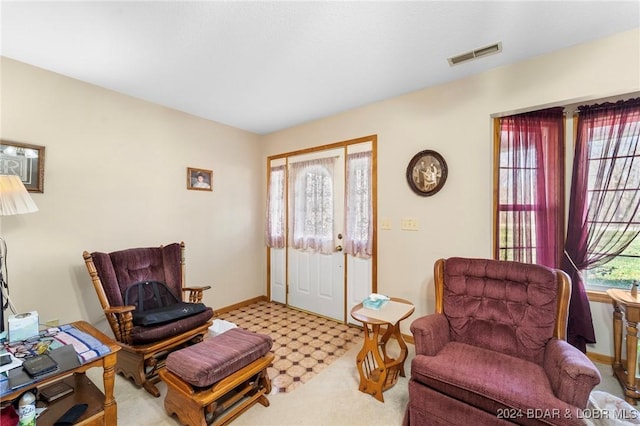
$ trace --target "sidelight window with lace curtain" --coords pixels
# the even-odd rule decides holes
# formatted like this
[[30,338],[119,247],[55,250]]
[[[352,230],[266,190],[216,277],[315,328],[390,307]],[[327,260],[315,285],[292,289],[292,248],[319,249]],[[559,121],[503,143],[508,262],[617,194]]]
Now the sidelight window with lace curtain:
[[362,258],[371,258],[373,243],[372,196],[372,155],[371,151],[348,154],[347,159],[347,179],[345,231],[345,253]]
[[285,190],[285,165],[271,167],[270,171],[268,192],[267,197],[266,222],[267,222],[265,239],[267,247],[276,248],[284,248],[285,236],[285,200],[284,196]]
[[333,174],[336,157],[290,163],[289,183],[290,211],[290,225],[289,245],[293,248],[300,250],[310,250],[328,254],[334,252],[334,242],[333,238],[334,232]]

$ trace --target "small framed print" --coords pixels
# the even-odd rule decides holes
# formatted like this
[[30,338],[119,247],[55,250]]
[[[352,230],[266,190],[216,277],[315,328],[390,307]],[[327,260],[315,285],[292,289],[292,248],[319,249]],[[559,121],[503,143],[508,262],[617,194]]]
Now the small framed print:
[[411,160],[407,168],[406,175],[408,183],[412,190],[417,194],[421,196],[431,196],[438,192],[443,186],[447,178],[448,172],[447,164],[442,156],[437,152],[430,150],[425,150],[416,154]]
[[0,143],[0,174],[9,175],[18,175],[26,188],[29,192],[43,193],[45,147],[41,146],[22,143],[11,142],[2,140]]
[[191,190],[212,191],[212,179],[213,171],[204,169],[191,168],[187,167],[187,189]]

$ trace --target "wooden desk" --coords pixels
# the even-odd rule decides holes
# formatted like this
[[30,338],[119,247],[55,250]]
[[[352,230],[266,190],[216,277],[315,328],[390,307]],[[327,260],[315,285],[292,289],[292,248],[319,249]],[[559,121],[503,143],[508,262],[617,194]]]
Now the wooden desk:
[[[110,353],[87,362],[72,370],[48,377],[37,382],[20,388],[11,393],[2,396],[1,401],[10,401],[18,398],[27,390],[43,387],[62,380],[73,386],[75,391],[47,405],[39,401],[37,405],[49,407],[37,420],[38,426],[52,425],[69,409],[76,404],[86,403],[89,407],[75,425],[98,425],[111,426],[117,424],[117,406],[114,395],[115,367],[117,356],[120,346],[113,340],[84,321],[71,323],[71,325],[99,340],[110,348]],[[87,370],[94,367],[103,367],[104,394],[84,375]]]
[[[615,375],[621,384],[625,395],[625,400],[630,403],[635,405],[640,397],[640,380],[636,379],[637,363],[638,331],[637,326],[640,321],[640,296],[631,294],[629,290],[617,289],[610,289],[606,292],[612,299],[614,307],[613,319],[614,347],[614,359],[612,367]],[[626,321],[626,363],[622,363],[621,353],[623,332],[622,327],[623,315]]]
[[[362,303],[353,307],[350,314],[353,318],[363,323],[364,334],[365,340],[356,360],[360,379],[359,391],[370,394],[380,401],[384,403],[383,392],[397,383],[398,375],[405,377],[404,362],[407,358],[408,350],[400,331],[400,322],[410,316],[414,311],[414,305],[407,300],[396,298],[390,298],[390,301],[377,312],[372,310],[364,309]],[[387,343],[393,335],[400,346],[400,355],[395,359],[390,357],[387,352]],[[400,308],[400,314],[394,317],[387,315],[390,309],[385,312],[385,308]],[[386,330],[381,337],[380,333],[381,326],[385,326]],[[395,302],[395,306],[390,302]]]

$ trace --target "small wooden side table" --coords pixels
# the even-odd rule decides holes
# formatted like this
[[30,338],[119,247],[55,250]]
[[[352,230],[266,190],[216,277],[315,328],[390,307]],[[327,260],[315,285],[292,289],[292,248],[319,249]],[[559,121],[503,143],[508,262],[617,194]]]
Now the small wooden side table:
[[[114,394],[115,374],[115,367],[117,360],[117,353],[121,348],[116,342],[96,329],[85,321],[70,323],[76,328],[88,334],[109,347],[110,352],[90,360],[72,370],[64,371],[19,388],[0,397],[0,402],[12,401],[20,397],[24,391],[45,386],[59,381],[63,381],[72,386],[76,391],[49,404],[47,408],[37,420],[38,425],[51,425],[68,410],[75,405],[81,403],[88,403],[88,408],[75,424],[85,426],[112,426],[117,425],[117,405]],[[103,369],[103,384],[104,392],[100,391],[85,374],[87,370],[94,367],[99,367]],[[41,406],[42,402],[38,401],[37,405]]]
[[[633,294],[628,290],[618,289],[610,289],[606,292],[612,299],[614,308],[613,319],[614,355],[613,368],[614,374],[623,387],[626,401],[635,405],[640,398],[640,380],[636,379],[637,365],[638,330],[637,326],[640,321],[640,296]],[[623,331],[622,326],[623,315],[626,322],[626,365],[622,363],[621,355]]]
[[[372,396],[384,403],[383,392],[397,383],[398,375],[405,377],[404,365],[408,352],[406,344],[400,332],[400,322],[410,316],[415,309],[412,303],[404,299],[392,298],[379,310],[365,309],[361,303],[353,307],[350,315],[355,319],[363,323],[364,335],[364,341],[363,346],[356,359],[360,380],[359,390]],[[387,352],[387,344],[391,336],[395,337],[400,347],[400,355],[396,358],[391,358]],[[380,330],[381,326],[386,326],[386,331],[381,335]]]

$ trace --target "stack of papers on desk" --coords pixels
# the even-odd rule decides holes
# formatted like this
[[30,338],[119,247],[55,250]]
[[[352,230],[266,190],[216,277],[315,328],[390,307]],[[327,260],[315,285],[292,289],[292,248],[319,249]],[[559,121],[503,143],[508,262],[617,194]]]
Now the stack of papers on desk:
[[8,353],[11,358],[11,362],[5,365],[1,366],[0,367],[0,373],[7,371],[20,366],[22,365],[22,360],[13,356],[14,355],[9,352]]

